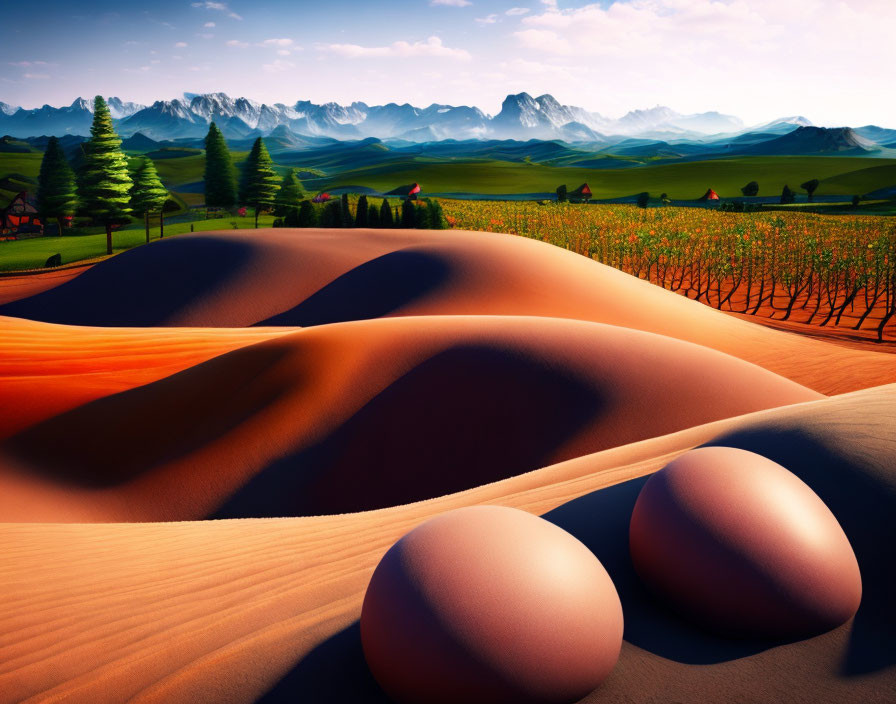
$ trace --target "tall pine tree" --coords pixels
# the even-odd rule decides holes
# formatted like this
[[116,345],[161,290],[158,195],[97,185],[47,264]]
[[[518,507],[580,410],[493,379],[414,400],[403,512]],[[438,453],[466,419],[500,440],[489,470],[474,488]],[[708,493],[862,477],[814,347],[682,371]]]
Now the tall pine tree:
[[280,189],[277,193],[275,199],[275,214],[279,216],[285,216],[287,212],[298,208],[300,203],[305,197],[304,190],[295,170],[291,168],[284,177],[280,185]]
[[359,198],[356,210],[356,214],[354,226],[358,228],[365,228],[369,226],[369,219],[368,200],[366,195],[362,194]]
[[392,210],[387,199],[384,198],[381,205],[379,221],[380,227],[387,228],[392,228],[394,225],[394,219]]
[[261,210],[271,208],[274,203],[275,197],[279,189],[279,180],[273,168],[273,162],[263,140],[259,137],[255,141],[244,166],[243,176],[240,189],[240,202],[253,208],[255,212],[255,228],[258,228],[258,217]]
[[163,209],[169,193],[162,183],[152,160],[147,157],[143,157],[133,177],[133,185],[131,191],[131,206],[135,213],[142,213],[144,217],[147,243],[150,239],[149,228],[149,212],[159,211],[160,218],[164,217]]
[[214,122],[211,122],[205,141],[205,169],[204,173],[205,201],[207,208],[231,208],[237,203],[237,182],[236,171],[228,147],[223,135]]
[[347,193],[342,193],[340,200],[341,226],[348,228],[353,227],[354,221],[351,214],[348,195]]
[[44,223],[54,218],[58,222],[60,235],[62,235],[65,220],[75,214],[78,205],[77,190],[75,175],[57,139],[54,135],[49,140],[41,163],[37,191],[37,205],[39,213]]
[[111,114],[105,100],[97,95],[94,102],[94,114],[90,138],[85,144],[85,155],[83,167],[80,173],[79,192],[82,210],[95,221],[104,225],[106,232],[107,254],[112,254],[112,226],[129,222],[131,213],[129,193],[132,183],[128,170],[128,159],[120,149],[121,140],[114,131]]
[[405,199],[402,201],[401,216],[401,227],[407,229],[412,229],[416,227],[416,219],[415,206],[410,199]]

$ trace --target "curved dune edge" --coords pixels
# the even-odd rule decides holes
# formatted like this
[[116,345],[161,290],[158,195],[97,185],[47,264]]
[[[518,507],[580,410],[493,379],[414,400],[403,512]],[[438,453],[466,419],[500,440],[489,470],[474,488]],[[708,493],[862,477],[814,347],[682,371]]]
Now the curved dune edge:
[[[725,420],[584,457],[446,497],[369,513],[298,519],[258,519],[160,524],[0,524],[0,543],[6,562],[0,576],[0,624],[0,701],[185,702],[250,702],[284,683],[293,688],[283,692],[302,702],[303,684],[342,689],[364,679],[345,629],[358,618],[364,589],[375,564],[392,542],[428,517],[457,507],[485,503],[506,505],[543,515],[561,506],[568,515],[576,498],[657,470],[679,453],[723,435],[748,438],[763,431],[797,432],[804,443],[826,443],[859,469],[855,482],[883,482],[882,503],[896,491],[896,384],[830,399]],[[647,701],[661,697],[690,701],[732,701],[762,680],[765,701],[820,700],[885,702],[896,684],[892,662],[849,677],[839,674],[856,623],[816,638],[709,665],[692,666],[626,642],[619,665],[592,701]],[[866,590],[890,593],[892,574],[875,572],[866,552],[859,553]],[[316,680],[294,676],[309,653],[323,673]],[[343,701],[379,701],[362,687]],[[873,530],[879,515],[869,506],[866,516]],[[884,612],[883,622],[896,623],[891,612]],[[822,483],[825,469],[815,472]]]
[[41,323],[23,319],[0,316],[0,423],[0,440],[36,423],[94,400],[161,379],[227,352],[294,332],[296,328],[97,328]]
[[[570,458],[748,412],[821,398],[817,393],[743,360],[675,339],[619,327],[559,318],[486,316],[429,316],[365,320],[313,327],[233,351],[160,380],[87,404],[28,428],[0,445],[0,465],[27,469],[1,478],[0,510],[8,520],[60,521],[189,520],[202,518],[323,515],[391,506],[450,493]],[[41,388],[21,393],[39,406]]]
[[[275,229],[202,233],[163,240],[124,253],[96,265],[70,281],[32,297],[22,298],[0,308],[0,313],[40,319],[108,325],[243,326],[263,324],[310,325],[370,317],[442,315],[533,315],[587,320],[643,330],[681,339],[737,356],[828,395],[896,382],[896,365],[891,354],[849,348],[772,329],[728,315],[581,256],[546,243],[512,235],[466,231]],[[168,267],[174,279],[164,297],[155,272]],[[110,302],[107,290],[121,292]],[[140,321],[128,318],[139,313]]]

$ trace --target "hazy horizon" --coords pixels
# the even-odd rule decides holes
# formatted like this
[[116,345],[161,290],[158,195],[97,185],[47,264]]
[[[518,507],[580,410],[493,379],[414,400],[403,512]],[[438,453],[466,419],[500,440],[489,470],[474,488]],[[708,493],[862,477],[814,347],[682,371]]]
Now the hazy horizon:
[[[221,92],[262,102],[349,102],[472,105],[494,116],[506,95],[525,91],[534,96],[549,93],[561,102],[616,119],[631,110],[663,105],[684,114],[714,111],[737,116],[749,126],[800,114],[822,126],[896,125],[896,96],[883,89],[886,67],[896,62],[896,46],[888,35],[896,20],[896,5],[890,0],[797,0],[785,5],[774,0],[631,0],[588,2],[553,0],[432,0],[407,10],[392,3],[346,0],[338,8],[325,10],[315,3],[274,0],[225,2],[169,0],[143,5],[98,0],[87,10],[52,0],[31,10],[27,27],[13,25],[1,50],[0,101],[27,108],[64,105],[99,94],[144,104],[192,93]],[[33,27],[36,23],[53,39],[35,47]]]

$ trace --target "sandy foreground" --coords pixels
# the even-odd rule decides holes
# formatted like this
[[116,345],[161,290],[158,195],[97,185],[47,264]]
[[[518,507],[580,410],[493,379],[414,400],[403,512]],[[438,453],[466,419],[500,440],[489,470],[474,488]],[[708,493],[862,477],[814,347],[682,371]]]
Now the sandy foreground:
[[[896,569],[891,562],[896,523],[896,357],[870,349],[852,349],[763,327],[715,311],[550,245],[503,235],[459,232],[271,231],[176,238],[125,253],[38,293],[25,287],[1,308],[0,380],[0,702],[383,702],[363,662],[357,626],[364,589],[380,557],[396,539],[430,516],[461,506],[498,503],[542,515],[584,541],[607,568],[622,599],[626,625],[621,659],[610,678],[583,702],[891,702],[896,700]],[[855,620],[829,633],[796,643],[742,642],[711,637],[650,600],[632,571],[627,548],[628,517],[645,477],[688,449],[707,444],[739,447],[765,455],[796,473],[828,504],[853,546],[863,575],[864,598]],[[214,276],[190,271],[197,251],[204,266],[217,260]],[[163,261],[182,263],[170,282],[156,272]],[[149,271],[155,282],[147,293],[138,284]]]

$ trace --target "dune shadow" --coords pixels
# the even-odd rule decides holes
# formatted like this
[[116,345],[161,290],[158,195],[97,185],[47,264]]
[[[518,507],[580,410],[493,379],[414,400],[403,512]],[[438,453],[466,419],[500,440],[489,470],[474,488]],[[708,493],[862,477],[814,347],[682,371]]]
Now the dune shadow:
[[634,505],[647,477],[642,477],[596,491],[569,502],[545,514],[543,518],[566,530],[585,544],[603,564],[613,581],[619,594],[624,614],[624,639],[638,647],[673,661],[697,665],[715,664],[748,656],[781,644],[781,642],[729,639],[713,635],[681,617],[668,605],[646,589],[634,569],[629,554],[629,524]]
[[258,323],[263,326],[300,326],[305,327],[356,320],[372,319],[386,315],[437,288],[450,276],[450,269],[442,258],[424,252],[409,250],[397,250],[370,260],[341,275],[298,305]]
[[115,257],[99,263],[62,285],[27,298],[0,306],[0,314],[58,324],[113,327],[130,326],[150,327],[164,324],[195,301],[223,287],[244,268],[254,253],[250,244],[233,240],[204,237],[179,237],[159,241],[123,252]]
[[249,481],[215,512],[214,518],[333,514],[376,509],[445,495],[533,470],[557,460],[556,451],[607,408],[608,397],[574,372],[500,348],[471,344],[450,348],[417,365],[378,394],[333,433],[316,445],[274,461]]
[[863,597],[852,627],[850,641],[843,664],[843,674],[858,675],[874,672],[896,664],[896,564],[893,558],[896,541],[896,440],[891,440],[889,451],[869,451],[858,427],[850,433],[836,433],[820,425],[816,428],[783,425],[746,429],[716,439],[708,445],[734,447],[758,453],[782,465],[802,479],[827,505],[840,523],[852,546],[860,567],[863,585]]
[[273,385],[256,383],[265,370],[279,363],[288,353],[288,347],[278,344],[260,343],[224,354],[160,380],[97,399],[48,419],[5,440],[0,449],[15,465],[64,485],[96,489],[114,487],[224,437],[260,410],[272,404],[284,390]]
[[370,672],[365,660],[361,643],[359,621],[327,639],[312,650],[269,690],[256,700],[256,704],[294,704],[301,702],[328,704],[352,704],[356,702],[364,702],[370,704],[390,704],[392,700],[384,694]]

